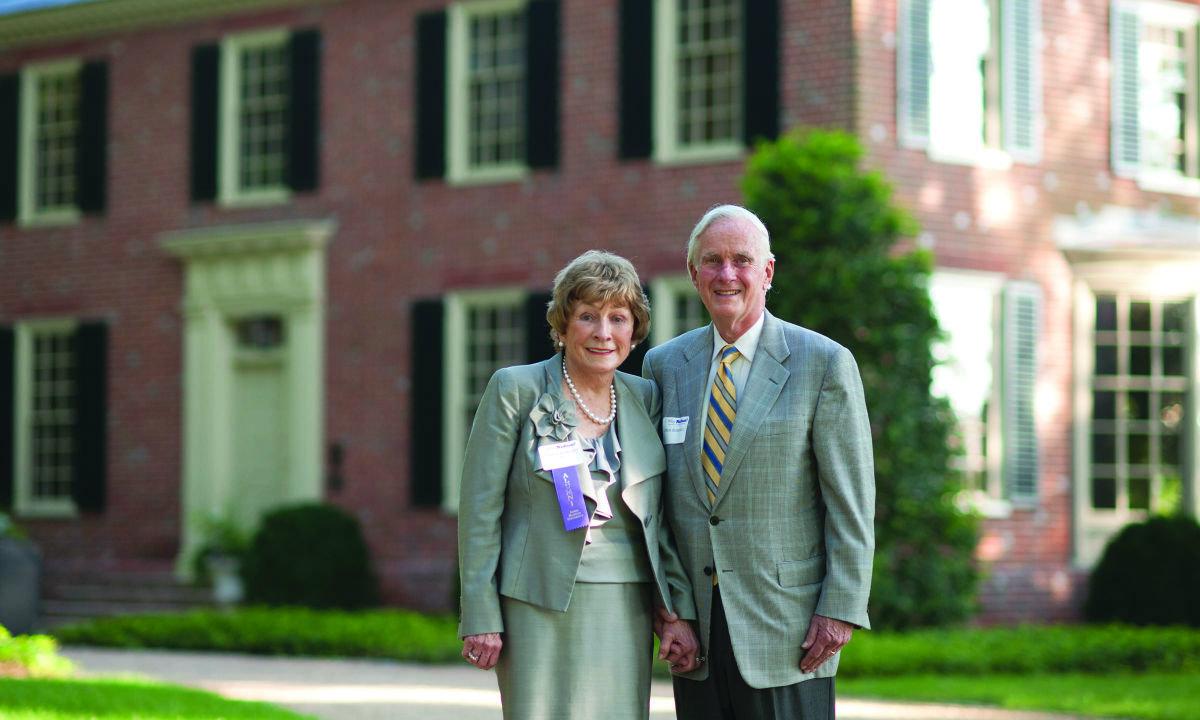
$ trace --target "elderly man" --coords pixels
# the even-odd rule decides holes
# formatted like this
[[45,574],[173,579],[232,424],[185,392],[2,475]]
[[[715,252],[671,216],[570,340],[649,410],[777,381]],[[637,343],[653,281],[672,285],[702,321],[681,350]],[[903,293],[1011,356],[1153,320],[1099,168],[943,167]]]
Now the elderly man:
[[[852,353],[830,339],[772,316],[764,307],[775,264],[765,226],[751,211],[725,204],[709,210],[695,226],[688,243],[687,263],[691,279],[714,322],[653,349],[644,358],[643,375],[656,381],[663,393],[663,439],[667,453],[666,511],[695,595],[702,644],[709,662],[675,677],[674,690],[679,718],[833,718],[838,651],[849,642],[854,627],[868,628],[867,605],[872,571],[874,484],[871,438],[861,381]],[[660,624],[676,619],[662,612]]]

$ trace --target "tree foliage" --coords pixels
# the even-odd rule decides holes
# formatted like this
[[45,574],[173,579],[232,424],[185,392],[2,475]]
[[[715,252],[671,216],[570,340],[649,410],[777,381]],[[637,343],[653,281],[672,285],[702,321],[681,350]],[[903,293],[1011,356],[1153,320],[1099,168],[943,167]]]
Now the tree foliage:
[[892,190],[879,173],[860,170],[861,147],[853,136],[841,132],[805,130],[759,145],[741,182],[747,206],[767,224],[777,261],[768,303],[772,313],[832,338],[852,351],[860,367],[872,426],[877,488],[875,569],[870,607],[872,622],[876,627],[901,628],[941,625],[963,620],[972,613],[979,572],[971,556],[978,540],[977,521],[956,508],[953,499],[960,482],[950,466],[953,416],[948,403],[929,394],[934,361],[930,346],[940,335],[928,292],[928,279],[934,263],[928,251],[894,252],[898,239],[916,234],[916,222],[892,202]]

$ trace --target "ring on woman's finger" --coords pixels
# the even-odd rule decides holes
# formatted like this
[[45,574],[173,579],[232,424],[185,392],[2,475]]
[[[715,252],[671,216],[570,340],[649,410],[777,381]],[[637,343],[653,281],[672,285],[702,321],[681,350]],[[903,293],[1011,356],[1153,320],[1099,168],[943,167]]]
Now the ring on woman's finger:
[[702,656],[696,656],[695,661],[697,665],[702,664],[706,661],[706,657],[701,655]]
[[479,655],[474,653],[469,653],[468,655],[468,659],[474,662],[475,661],[479,660]]

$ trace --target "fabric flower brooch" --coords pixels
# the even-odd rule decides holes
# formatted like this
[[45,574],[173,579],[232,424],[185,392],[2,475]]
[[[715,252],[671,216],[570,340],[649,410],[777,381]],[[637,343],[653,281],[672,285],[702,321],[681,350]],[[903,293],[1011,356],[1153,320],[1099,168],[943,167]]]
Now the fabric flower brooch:
[[530,413],[530,418],[534,424],[537,437],[548,438],[558,442],[566,440],[578,423],[572,403],[564,399],[557,400],[553,395],[547,393],[542,395]]

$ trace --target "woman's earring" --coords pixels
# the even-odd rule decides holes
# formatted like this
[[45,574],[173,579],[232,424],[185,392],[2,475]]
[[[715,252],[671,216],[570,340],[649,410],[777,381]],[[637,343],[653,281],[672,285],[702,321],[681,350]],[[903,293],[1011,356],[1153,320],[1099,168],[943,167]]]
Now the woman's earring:
[[631,345],[631,349],[635,349],[637,347],[637,343],[632,343]]
[[564,342],[560,340],[557,344],[560,348],[565,346],[565,344]]

